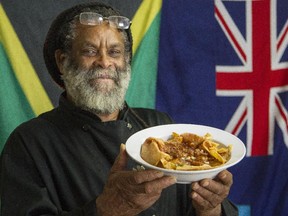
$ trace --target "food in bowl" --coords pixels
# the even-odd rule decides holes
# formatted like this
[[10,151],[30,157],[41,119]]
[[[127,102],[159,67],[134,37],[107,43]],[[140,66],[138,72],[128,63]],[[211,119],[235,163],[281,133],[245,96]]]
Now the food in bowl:
[[204,170],[214,168],[222,165],[226,163],[231,157],[232,145],[225,146],[224,144],[218,143],[212,139],[212,137],[208,132],[203,136],[191,133],[184,133],[180,134],[173,132],[172,134],[166,141],[160,138],[150,137],[146,139],[142,145],[140,154],[143,160],[152,165],[162,168],[173,170],[181,170],[185,171],[194,170]]

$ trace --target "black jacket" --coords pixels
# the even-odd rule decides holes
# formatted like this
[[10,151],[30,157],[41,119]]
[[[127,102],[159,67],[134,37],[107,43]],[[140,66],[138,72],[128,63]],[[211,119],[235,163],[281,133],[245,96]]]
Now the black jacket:
[[[95,115],[77,108],[61,97],[59,107],[21,125],[12,133],[7,142],[1,156],[1,216],[8,216],[41,215],[96,216],[95,200],[102,191],[110,169],[119,151],[120,144],[125,143],[129,136],[142,129],[156,125],[173,123],[167,114],[148,109],[132,109],[127,106],[121,112],[117,121],[103,122]],[[155,215],[167,216],[184,215],[190,210],[191,202],[187,196],[189,187],[185,185],[174,185],[163,192],[160,200],[156,202],[154,206],[140,215]],[[225,209],[233,208],[229,203],[225,201],[224,205]],[[135,165],[130,160],[128,169]]]

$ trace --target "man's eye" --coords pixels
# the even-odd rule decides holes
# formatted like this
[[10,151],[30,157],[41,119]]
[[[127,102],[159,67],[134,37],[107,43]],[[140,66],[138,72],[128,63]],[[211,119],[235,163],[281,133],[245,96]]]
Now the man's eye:
[[95,56],[97,53],[97,51],[93,50],[84,50],[82,51],[83,55],[88,56]]
[[114,49],[109,51],[109,55],[113,57],[117,57],[122,55],[122,52],[120,50]]

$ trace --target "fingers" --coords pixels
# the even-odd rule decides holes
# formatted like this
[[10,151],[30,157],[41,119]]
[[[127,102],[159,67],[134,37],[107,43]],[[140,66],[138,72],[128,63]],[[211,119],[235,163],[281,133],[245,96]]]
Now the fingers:
[[104,189],[103,193],[98,198],[96,202],[97,206],[101,212],[114,212],[115,210],[115,214],[121,212],[123,216],[132,215],[137,215],[142,211],[148,208],[156,202],[159,198],[163,189],[175,183],[176,181],[175,177],[163,176],[163,173],[155,170],[146,170],[137,172],[133,171],[118,171],[111,174],[110,175]]
[[224,197],[228,196],[228,194],[233,183],[233,178],[231,173],[226,170],[224,170],[218,174],[214,180],[210,179],[206,179],[200,182],[200,185],[206,189],[208,190],[208,194],[210,192],[214,194],[219,196]]
[[233,177],[231,173],[229,171],[225,170],[221,172],[216,176],[215,181],[222,182],[222,184],[228,187],[231,187],[233,183]]
[[[218,195],[222,195],[228,193],[233,183],[233,178],[231,173],[226,170],[219,173],[214,180],[210,179],[205,179],[199,182],[195,183],[192,184],[192,189],[196,189],[200,190],[204,188],[206,189],[202,191],[208,193],[210,193],[208,192]],[[199,189],[198,187],[199,185]]]
[[[125,185],[126,191],[122,191],[125,195],[126,193],[125,200],[130,202],[135,208],[146,208],[153,204],[156,200],[158,200],[162,192],[162,190],[168,187],[173,184],[175,184],[176,180],[175,177],[167,176],[163,176],[163,173],[160,174],[156,172],[141,171],[141,176],[144,175],[145,177],[145,173],[149,173],[150,178],[146,177],[142,179],[140,184],[137,184],[135,181],[134,184],[129,184]],[[139,177],[139,173],[135,173],[138,175]],[[144,181],[144,179],[146,180],[148,181]],[[152,174],[154,173],[155,175]]]
[[191,185],[192,189],[191,197],[192,197],[193,202],[194,206],[203,209],[212,209],[221,204],[221,203],[228,195],[231,187],[233,183],[232,174],[226,170],[219,173],[214,180],[210,179],[205,179],[201,181],[197,182],[195,182]]
[[127,171],[126,174],[124,173],[121,174],[121,182],[123,179],[123,184],[125,184],[125,188],[128,190],[132,190],[137,193],[140,194],[147,194],[155,192],[157,193],[162,191],[163,189],[168,187],[171,185],[176,183],[176,178],[172,176],[164,176],[163,172],[158,171],[154,170],[146,170],[144,171],[137,172],[133,171],[132,172]]
[[99,207],[99,212],[105,213],[106,212],[114,212],[116,216],[121,211],[123,216],[132,215],[136,215],[145,209],[149,208],[154,203],[158,200],[161,194],[163,189],[168,187],[171,185],[176,183],[176,178],[169,176],[164,176],[164,173],[156,170],[130,171],[125,170],[127,163],[128,158],[127,154],[125,150],[125,145],[121,143],[119,154],[116,159],[111,169],[108,179],[106,183],[102,194],[97,198],[96,203],[98,209]]
[[214,192],[212,192],[206,187],[209,187],[207,180],[204,184],[198,183],[193,184],[192,188],[193,190],[192,195],[192,199],[194,202],[196,204],[202,208],[205,209],[205,208],[210,209],[215,207],[220,203],[222,202],[223,198],[218,194]]
[[140,184],[144,182],[150,181],[160,178],[164,176],[164,173],[159,171],[153,170],[146,170],[144,171],[134,172],[134,179],[132,179],[136,182],[130,182],[133,183]]
[[157,192],[161,192],[164,189],[176,183],[176,178],[172,176],[166,176],[159,179],[158,179],[156,184],[145,184],[145,192],[147,193],[151,193],[155,191]]
[[138,185],[139,190],[137,191],[140,193],[150,194],[155,193],[161,193],[162,190],[176,183],[176,181],[175,177],[167,176],[165,176],[151,181],[149,181],[139,184]]
[[127,164],[128,156],[127,156],[125,144],[121,144],[120,147],[120,151],[111,169],[111,171],[112,173],[118,171],[124,170]]

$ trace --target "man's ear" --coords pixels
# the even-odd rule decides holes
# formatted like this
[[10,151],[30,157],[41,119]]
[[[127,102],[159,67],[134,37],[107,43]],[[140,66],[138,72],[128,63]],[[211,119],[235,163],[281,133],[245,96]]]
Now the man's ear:
[[63,74],[63,70],[64,60],[66,59],[67,55],[62,52],[62,50],[58,49],[55,51],[55,55],[56,63],[61,74]]

